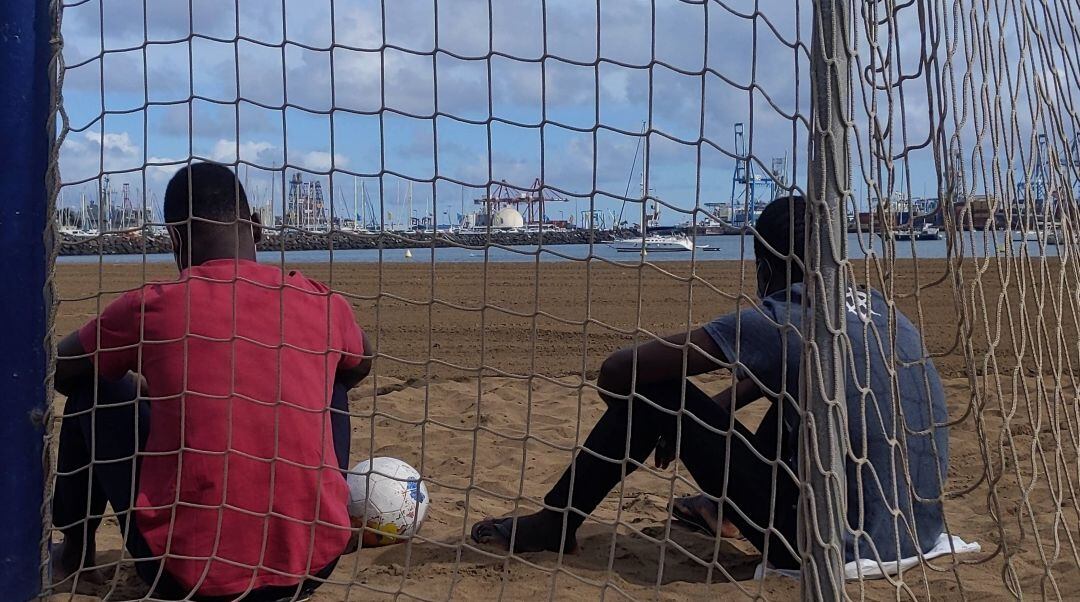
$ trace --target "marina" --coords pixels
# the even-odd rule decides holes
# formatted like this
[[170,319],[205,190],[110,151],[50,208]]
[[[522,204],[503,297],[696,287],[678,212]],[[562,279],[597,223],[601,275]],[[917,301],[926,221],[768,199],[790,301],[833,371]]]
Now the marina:
[[[621,200],[621,209],[600,205],[598,192],[571,202],[536,176],[530,183],[493,180],[485,186],[438,188],[435,183],[340,174],[331,178],[278,167],[250,179],[246,167],[242,175],[251,208],[265,226],[260,250],[289,256],[310,252],[339,257],[397,249],[416,249],[417,260],[425,249],[438,248],[437,260],[468,261],[472,255],[455,253],[455,246],[476,253],[491,245],[490,257],[501,257],[504,249],[529,258],[542,245],[554,257],[619,257],[622,262],[634,255],[658,254],[676,260],[696,255],[709,260],[742,258],[755,222],[767,203],[791,192],[788,156],[772,157],[768,167],[750,156],[743,122],[734,124],[735,159],[729,199],[712,201],[662,198],[649,183],[648,140],[636,147],[623,194],[602,193],[611,201]],[[898,258],[916,245],[918,256],[943,256],[946,239],[994,238],[990,249],[1004,249],[1004,242],[1056,247],[1064,243],[1060,193],[1051,193],[1046,184],[1046,135],[1040,135],[1032,171],[1018,174],[1015,190],[1003,195],[951,193],[942,198],[914,196],[902,189],[878,196],[857,194],[846,210],[850,249],[868,249],[869,244],[853,244],[862,237],[876,245],[891,242]],[[55,217],[61,256],[156,255],[171,252],[160,197],[143,189],[147,182],[111,181],[119,176],[104,174],[99,180],[62,191]],[[955,167],[945,177],[945,190],[963,190],[961,175]],[[691,216],[691,220],[661,222],[661,205],[678,216]],[[589,209],[579,212],[577,202],[587,201]],[[548,214],[553,207],[561,207],[556,218]],[[630,196],[636,180],[640,194]]]
[[[592,261],[630,265],[674,261],[688,262],[735,261],[753,261],[753,236],[716,235],[689,238],[694,248],[680,251],[638,254],[621,252],[606,242],[562,244],[499,244],[468,246],[414,246],[407,248],[385,248],[350,249],[329,251],[325,248],[293,251],[262,250],[258,256],[261,262],[294,264],[332,262],[351,263],[397,263],[401,262],[474,263],[490,262],[509,263]],[[987,231],[958,233],[952,253],[957,256],[961,251],[965,257],[1004,257],[1008,256],[1055,257],[1065,254],[1067,247],[1047,241],[1013,241],[1009,232]],[[879,236],[847,234],[847,246],[850,258],[858,260],[873,257],[884,260],[890,252],[895,259],[937,259],[948,257],[949,247],[946,239],[886,244]],[[94,263],[119,264],[142,263],[172,263],[172,255],[165,252],[144,255],[137,252],[128,254],[68,256],[58,258],[59,263]]]

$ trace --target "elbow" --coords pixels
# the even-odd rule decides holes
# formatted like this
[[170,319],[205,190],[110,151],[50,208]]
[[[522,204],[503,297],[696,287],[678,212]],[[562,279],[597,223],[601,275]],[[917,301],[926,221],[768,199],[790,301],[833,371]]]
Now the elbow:
[[335,383],[343,386],[347,389],[352,389],[362,382],[370,374],[372,362],[370,358],[365,358],[356,366],[346,370],[339,370],[335,377]]
[[372,362],[371,358],[364,358],[358,366],[357,369],[357,384],[367,378],[371,372]]

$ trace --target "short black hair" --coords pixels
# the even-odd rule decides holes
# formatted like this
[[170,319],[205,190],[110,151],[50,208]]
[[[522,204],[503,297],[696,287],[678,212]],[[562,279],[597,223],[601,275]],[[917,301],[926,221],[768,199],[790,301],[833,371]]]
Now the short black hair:
[[[755,258],[760,261],[766,261],[778,269],[786,264],[790,253],[803,262],[805,253],[805,216],[806,206],[804,197],[794,195],[775,199],[767,205],[755,223],[757,234],[754,239],[754,248]],[[802,282],[804,274],[801,265],[796,262],[791,262],[791,282]]]
[[231,169],[223,165],[210,162],[198,162],[182,168],[173,176],[166,188],[163,210],[165,221],[170,224],[180,224],[192,217],[224,223],[232,223],[238,220],[247,220],[251,218],[250,209],[244,188]]

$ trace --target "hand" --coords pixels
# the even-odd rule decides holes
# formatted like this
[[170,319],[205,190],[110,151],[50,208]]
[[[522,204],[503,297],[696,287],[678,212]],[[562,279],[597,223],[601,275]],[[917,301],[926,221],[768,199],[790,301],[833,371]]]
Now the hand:
[[654,464],[659,470],[667,469],[676,456],[676,452],[674,442],[670,441],[668,437],[661,435],[658,440],[657,446],[654,451]]

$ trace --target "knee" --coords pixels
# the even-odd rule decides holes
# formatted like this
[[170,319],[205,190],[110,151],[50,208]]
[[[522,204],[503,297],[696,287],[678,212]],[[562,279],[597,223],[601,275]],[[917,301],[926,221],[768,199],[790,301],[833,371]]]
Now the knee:
[[137,402],[140,394],[140,380],[133,374],[129,373],[118,380],[109,380],[99,377],[97,388],[97,395],[96,400],[90,400],[100,406],[128,406]]
[[65,400],[63,413],[65,417],[73,414],[87,411],[93,407],[95,398],[95,390],[93,386],[77,387],[70,391]]
[[78,412],[84,412],[96,407],[102,408],[112,406],[130,406],[139,400],[139,380],[129,373],[128,375],[118,380],[109,380],[99,377],[96,384],[89,383],[85,386],[77,388],[66,398],[64,414],[67,415]]
[[597,380],[597,385],[600,391],[600,395],[607,405],[626,401],[626,396],[630,393],[632,377],[632,355],[625,349],[616,352],[611,355],[602,363]]

